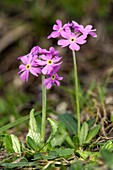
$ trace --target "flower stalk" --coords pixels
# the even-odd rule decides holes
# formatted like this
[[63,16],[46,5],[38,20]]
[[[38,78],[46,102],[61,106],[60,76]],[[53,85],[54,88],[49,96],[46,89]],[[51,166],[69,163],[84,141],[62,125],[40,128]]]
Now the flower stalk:
[[75,52],[76,51],[72,50],[73,58],[74,69],[74,73],[75,87],[74,85],[75,89],[76,103],[77,114],[78,124],[78,130],[77,128],[78,132],[78,137],[80,137],[80,111],[79,98],[79,89],[78,80],[77,67],[77,63],[76,59]]
[[44,85],[43,86],[44,79],[45,81],[45,77],[46,76],[42,75],[42,117],[41,130],[41,136],[43,143],[45,139],[45,133],[46,119],[46,89]]

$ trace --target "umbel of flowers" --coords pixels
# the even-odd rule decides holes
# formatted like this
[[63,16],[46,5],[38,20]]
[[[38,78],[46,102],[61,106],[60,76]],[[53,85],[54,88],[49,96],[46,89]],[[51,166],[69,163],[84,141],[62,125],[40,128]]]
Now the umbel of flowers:
[[27,55],[19,57],[18,59],[22,61],[22,63],[19,67],[20,72],[19,70],[18,74],[19,74],[22,81],[28,81],[29,76],[29,72],[30,73],[35,76],[38,77],[39,74],[42,74],[46,76],[43,83],[46,88],[49,89],[51,88],[53,84],[56,84],[58,87],[60,84],[60,82],[59,81],[63,79],[63,77],[59,77],[57,73],[60,68],[60,65],[63,63],[58,61],[60,61],[62,57],[59,57],[59,52],[57,51],[52,47],[51,46],[48,52],[46,49],[39,48],[41,47],[37,46],[36,46],[31,49],[31,51]]
[[87,25],[85,28],[83,25],[79,25],[77,22],[73,21],[71,22],[73,23],[68,23],[63,26],[61,20],[56,20],[56,24],[53,27],[53,31],[48,37],[48,39],[52,38],[56,38],[60,37],[62,39],[58,40],[58,45],[62,46],[63,47],[70,46],[68,47],[72,50],[79,51],[80,49],[80,45],[84,44],[85,42],[86,44],[86,40],[88,36],[89,35],[90,35],[94,37],[97,37],[97,34],[95,33],[96,29],[91,29],[94,27],[91,25]]
[[[43,49],[38,46],[36,46],[31,49],[30,53],[24,56],[19,57],[18,59],[23,63],[19,66],[19,70],[21,70],[17,73],[19,74],[22,81],[28,81],[29,75],[29,73],[37,77],[41,74],[42,76],[42,116],[41,135],[44,142],[45,132],[46,112],[46,89],[50,89],[51,88],[53,84],[60,86],[60,82],[63,78],[64,77],[59,77],[58,73],[57,73],[62,63],[61,61],[62,57],[59,56],[59,52],[57,51],[52,47],[49,48],[49,50]],[[92,25],[87,25],[85,28],[84,26],[77,23],[78,22],[72,21],[70,24],[69,22],[64,25],[63,26],[61,20],[57,19],[55,25],[53,25],[53,30],[51,34],[47,37],[48,39],[53,38],[59,38],[58,40],[58,44],[62,47],[70,46],[69,47],[69,49],[72,50],[74,69],[74,77],[75,83],[74,87],[75,87],[76,102],[76,106],[78,122],[78,137],[80,137],[80,115],[79,96],[78,77],[77,70],[77,66],[75,52],[80,50],[80,45],[81,45],[87,42],[87,38],[89,34],[93,37],[97,37],[97,34],[95,33],[96,29],[95,28],[94,30]]]

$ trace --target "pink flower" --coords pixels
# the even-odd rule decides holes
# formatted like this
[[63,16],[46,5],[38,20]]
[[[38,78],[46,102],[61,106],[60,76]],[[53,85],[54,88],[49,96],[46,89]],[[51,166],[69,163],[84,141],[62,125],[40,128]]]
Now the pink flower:
[[89,35],[87,34],[91,35],[91,36],[96,38],[97,36],[97,34],[93,31],[96,31],[96,29],[91,29],[94,27],[91,25],[87,25],[84,29],[84,27],[79,30],[84,34]]
[[94,37],[97,37],[97,34],[95,33],[96,29],[91,29],[94,27],[91,25],[87,25],[85,28],[83,25],[79,25],[77,22],[73,21],[72,20],[74,30],[75,32],[85,34],[83,35],[88,35],[89,34]]
[[41,66],[42,66],[42,72],[44,75],[49,74],[50,74],[50,73],[53,69],[54,67],[59,65],[63,62],[58,63],[61,59],[63,57],[57,57],[59,56],[54,57],[52,54],[48,54],[44,55],[45,54],[41,55],[40,54],[40,59],[37,59],[37,64]]
[[73,25],[72,27],[74,28],[75,33],[81,33],[80,29],[84,28],[83,27],[83,25],[81,25],[74,21],[72,21]]
[[51,38],[56,38],[60,36],[62,31],[67,28],[71,26],[73,24],[68,23],[63,26],[62,25],[62,24],[61,20],[57,19],[56,22],[57,24],[54,25],[53,28],[54,31],[47,37],[48,39]]
[[59,77],[57,73],[55,73],[59,70],[60,66],[56,66],[58,67],[54,67],[53,71],[47,76],[49,77],[45,79],[43,83],[46,88],[49,89],[51,88],[53,84],[58,85],[56,86],[60,86],[60,82],[59,81],[63,79],[63,77]]
[[35,76],[39,76],[37,75],[41,73],[41,69],[37,67],[35,66],[37,66],[36,61],[36,57],[38,56],[33,56],[33,55],[29,53],[30,54],[28,54],[24,56],[19,57],[18,59],[19,59],[24,63],[20,65],[19,68],[20,71],[17,73],[19,74],[22,81],[28,81],[29,73],[29,72]]
[[44,54],[48,52],[46,49],[42,49],[42,48],[38,46],[34,46],[31,50],[30,53],[34,55],[43,54]]
[[78,34],[73,34],[75,33],[71,32],[71,29],[67,29],[69,30],[64,31],[63,30],[61,34],[63,38],[64,38],[66,39],[62,39],[58,41],[58,45],[62,45],[60,46],[65,47],[69,45],[69,47],[71,50],[75,50],[76,51],[80,50],[80,46],[77,44],[82,44],[86,43],[86,40],[85,40],[87,36],[85,35],[78,36],[80,35]]
[[54,56],[58,56],[59,52],[60,51],[55,50],[54,47],[50,47],[49,49],[50,50],[46,52],[46,54],[50,54]]

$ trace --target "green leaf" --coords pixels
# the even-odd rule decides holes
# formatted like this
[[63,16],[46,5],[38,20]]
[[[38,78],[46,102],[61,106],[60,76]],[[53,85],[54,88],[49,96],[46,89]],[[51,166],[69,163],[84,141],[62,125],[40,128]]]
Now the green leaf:
[[88,143],[96,136],[99,131],[100,127],[100,125],[97,125],[91,129],[88,134],[86,139],[86,143]]
[[31,129],[30,128],[26,138],[30,137],[31,138],[32,138],[36,145],[36,146],[40,148],[42,145],[41,141],[41,137],[40,133],[38,133],[34,131]]
[[3,140],[4,145],[6,150],[8,151],[6,152],[13,153],[14,151],[11,137],[10,135],[5,135],[4,139]]
[[70,147],[74,148],[75,146],[70,136],[66,130],[65,125],[64,126],[63,122],[59,121],[58,124],[58,129],[59,131],[62,135],[66,134],[66,136],[65,140]]
[[92,155],[92,152],[88,151],[78,150],[75,152],[80,155],[83,159],[87,159],[88,157]]
[[34,159],[31,159],[35,161],[36,160],[41,160],[43,156],[43,154],[39,152],[36,152],[34,155]]
[[55,135],[55,136],[51,141],[51,143],[52,147],[59,146],[61,146],[65,139],[67,135],[67,133],[63,133],[65,134],[59,134]]
[[11,138],[13,146],[14,151],[17,153],[19,153],[20,156],[21,154],[21,150],[20,143],[18,139],[15,135],[11,134]]
[[36,132],[36,133],[40,133],[40,129],[39,131],[36,120],[34,116],[34,109],[32,109],[30,113],[30,118],[29,125],[30,129]]
[[50,142],[52,140],[56,133],[58,128],[58,124],[55,120],[48,118],[48,120],[51,126],[52,130],[50,135],[46,143]]
[[69,134],[73,135],[74,133],[74,136],[77,132],[77,121],[71,114],[67,113],[66,113],[62,115],[60,115],[62,114],[58,115],[58,119],[64,124],[66,128],[69,133]]
[[70,155],[74,155],[74,149],[66,148],[61,148],[54,150],[57,152],[58,156],[63,157],[69,156]]
[[[36,120],[34,116],[34,109],[32,109],[30,113],[29,129],[28,133],[26,137],[26,140],[29,146],[31,146],[31,148],[37,150],[42,147],[41,137],[39,128],[38,128]],[[33,146],[34,143],[34,148]]]
[[81,128],[80,137],[79,141],[80,139],[80,145],[84,144],[88,133],[88,124],[85,122],[84,122]]
[[[26,142],[25,145],[22,143],[21,144],[21,148],[22,152],[27,153],[25,154],[29,157],[33,155],[34,153],[34,148],[33,150],[29,149],[26,145]],[[31,142],[28,141],[27,145],[29,145],[29,143]],[[29,136],[28,138],[30,138]],[[29,147],[30,147],[31,146],[29,146]]]
[[26,140],[28,141],[26,141],[28,146],[32,149],[35,150],[37,150],[37,146],[34,140],[29,136],[28,135]]
[[50,151],[47,156],[43,156],[43,159],[45,159],[49,160],[54,159],[58,157],[58,153],[54,150],[52,151]]
[[28,169],[28,167],[34,166],[38,164],[35,162],[28,162],[27,160],[23,159],[24,160],[17,163],[2,163],[1,165],[4,167],[11,169],[16,168],[16,169],[20,168],[25,167]]
[[113,142],[110,140],[106,142],[101,148],[101,149],[110,150],[108,151],[113,151]]

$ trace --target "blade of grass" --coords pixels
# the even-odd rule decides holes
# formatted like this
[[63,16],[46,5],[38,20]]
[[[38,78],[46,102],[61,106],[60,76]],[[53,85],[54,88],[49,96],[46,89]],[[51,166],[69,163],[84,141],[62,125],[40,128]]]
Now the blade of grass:
[[[20,124],[29,119],[29,115],[27,115],[25,116],[20,118],[15,121],[3,126],[3,127],[0,128],[0,132],[2,132],[7,130],[11,128]],[[34,113],[35,116],[41,113],[41,111],[37,112]]]

